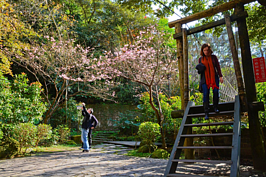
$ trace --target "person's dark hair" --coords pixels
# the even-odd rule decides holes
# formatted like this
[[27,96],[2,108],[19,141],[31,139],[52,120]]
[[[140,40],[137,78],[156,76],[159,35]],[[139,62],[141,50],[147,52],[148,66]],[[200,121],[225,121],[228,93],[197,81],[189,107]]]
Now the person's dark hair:
[[205,56],[203,50],[204,48],[208,47],[212,55],[213,52],[210,46],[210,44],[206,43],[202,45],[200,54],[201,56]]

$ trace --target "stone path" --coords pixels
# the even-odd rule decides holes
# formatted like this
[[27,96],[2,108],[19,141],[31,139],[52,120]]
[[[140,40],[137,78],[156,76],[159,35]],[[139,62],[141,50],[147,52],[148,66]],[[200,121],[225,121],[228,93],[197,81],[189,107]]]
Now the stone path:
[[[89,153],[82,153],[81,150],[51,153],[46,153],[42,155],[27,157],[3,160],[0,161],[0,176],[40,176],[40,177],[47,176],[57,176],[92,177],[115,177],[119,176],[130,177],[150,176],[157,177],[162,176],[166,167],[167,160],[147,158],[132,157],[121,155],[131,149],[120,145],[102,144],[93,147]],[[198,173],[200,165],[196,164],[190,165],[179,163],[179,169],[184,173]],[[241,166],[241,177],[256,176],[266,176],[260,173],[255,173],[251,167],[245,167]],[[219,166],[208,164],[204,167],[208,167],[207,173],[213,174],[217,174],[217,170],[223,171],[223,172],[228,174],[228,168],[223,168]]]

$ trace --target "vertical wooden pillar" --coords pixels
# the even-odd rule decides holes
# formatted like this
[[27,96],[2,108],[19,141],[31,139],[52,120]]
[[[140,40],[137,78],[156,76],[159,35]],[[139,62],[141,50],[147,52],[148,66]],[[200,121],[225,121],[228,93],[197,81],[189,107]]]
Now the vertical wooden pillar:
[[235,73],[237,80],[239,96],[240,96],[241,107],[242,111],[247,111],[247,104],[245,92],[243,82],[240,66],[238,58],[238,55],[236,46],[234,36],[232,29],[231,22],[229,14],[226,14],[225,17],[225,19],[229,41],[232,54],[234,65]]
[[[181,104],[181,109],[184,110],[185,110],[184,97],[184,70],[183,65],[184,67],[183,53],[183,49],[182,38],[178,38],[177,40],[176,38],[177,50],[178,65],[179,73],[179,80],[180,88]],[[176,25],[175,23],[175,33],[179,33],[183,30],[181,28],[182,24],[181,23],[177,23]]]
[[187,105],[189,100],[189,83],[188,66],[188,44],[187,33],[187,29],[185,28],[182,29],[183,46],[183,55],[184,67],[183,65],[184,69],[184,107],[186,108]]
[[[184,107],[185,109],[187,105],[189,100],[189,83],[188,66],[188,43],[187,34],[187,30],[186,28],[182,28],[183,49],[183,56],[184,80]],[[193,151],[195,151],[192,149],[184,149],[185,159],[194,159],[194,155]],[[184,144],[184,146],[193,146],[193,138],[186,138]],[[188,127],[187,134],[192,134],[192,127]],[[188,124],[192,124],[192,118],[187,118]]]
[[[255,169],[263,171],[266,171],[265,165],[266,163],[266,159],[265,148],[263,143],[261,126],[259,120],[258,115],[258,111],[254,110],[252,104],[253,101],[257,101],[255,82],[253,68],[251,53],[250,48],[249,38],[247,28],[246,21],[245,17],[237,20],[238,29],[239,33],[239,36],[241,51],[243,70],[245,84],[246,92],[246,96],[248,104],[249,129],[251,146],[253,159],[253,165]],[[244,4],[240,3],[235,7],[235,12],[236,14],[240,13],[244,11]]]

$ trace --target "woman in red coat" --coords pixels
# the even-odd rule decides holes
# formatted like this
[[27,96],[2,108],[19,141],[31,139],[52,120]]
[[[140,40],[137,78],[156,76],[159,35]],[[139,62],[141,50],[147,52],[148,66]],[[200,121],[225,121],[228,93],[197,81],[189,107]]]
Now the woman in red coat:
[[199,63],[203,63],[206,68],[205,71],[201,73],[201,85],[203,93],[203,103],[205,114],[205,120],[209,119],[209,93],[211,87],[213,90],[213,100],[214,112],[219,113],[218,107],[219,97],[219,82],[223,83],[223,75],[222,75],[219,62],[216,56],[211,54],[213,53],[213,52],[209,44],[203,44],[201,48],[201,54],[200,52],[201,57],[199,59]]

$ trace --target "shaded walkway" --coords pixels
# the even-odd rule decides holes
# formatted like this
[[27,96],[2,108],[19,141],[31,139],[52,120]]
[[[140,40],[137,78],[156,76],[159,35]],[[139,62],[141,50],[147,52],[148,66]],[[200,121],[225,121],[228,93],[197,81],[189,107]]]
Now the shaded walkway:
[[[94,177],[100,177],[134,176],[138,177],[143,176],[157,177],[162,176],[166,167],[167,160],[150,158],[130,157],[124,155],[120,155],[131,149],[118,145],[105,144],[94,146],[90,153],[83,153],[79,150],[53,153],[46,153],[42,155],[27,157],[3,160],[0,161],[0,176],[42,176],[57,176]],[[203,170],[210,174],[216,174],[220,169],[225,175],[228,171],[227,167],[217,166],[208,163]],[[197,173],[201,170],[199,164],[185,165],[180,162],[180,169],[185,173]],[[251,167],[245,167],[241,166],[241,177],[254,176],[263,176],[262,174],[254,173]]]

